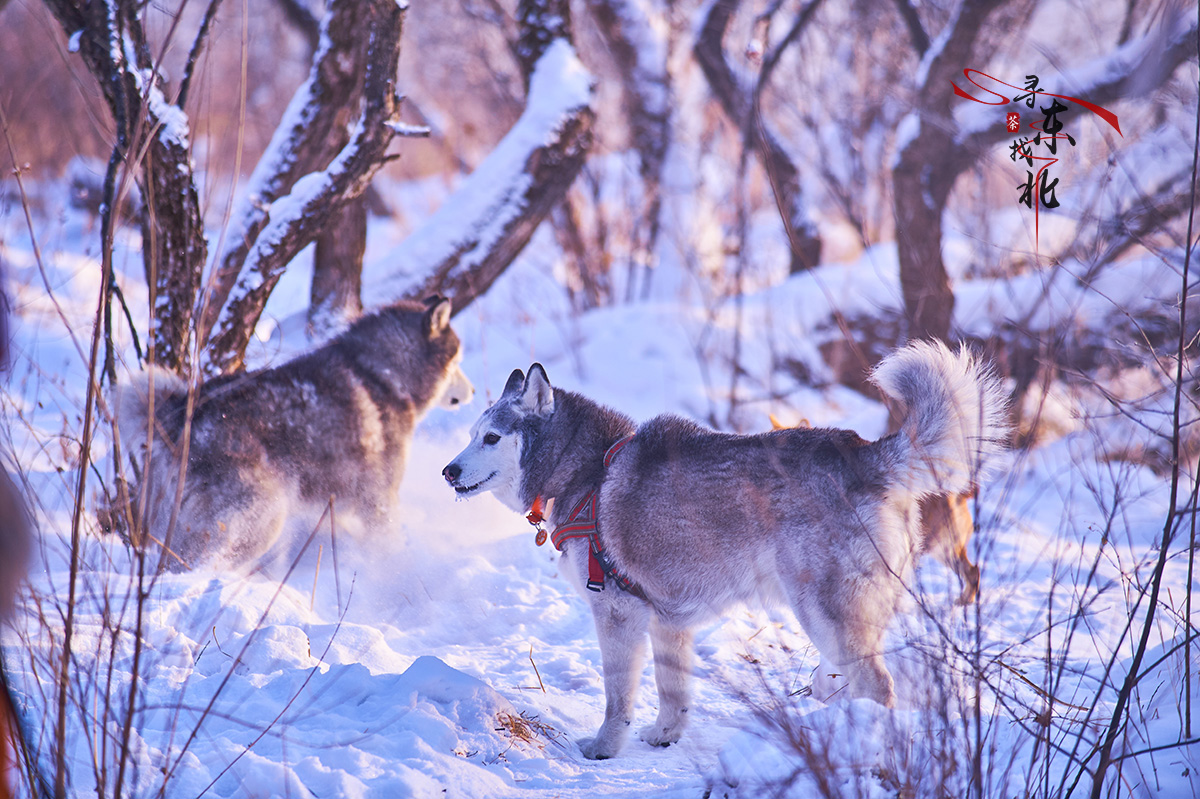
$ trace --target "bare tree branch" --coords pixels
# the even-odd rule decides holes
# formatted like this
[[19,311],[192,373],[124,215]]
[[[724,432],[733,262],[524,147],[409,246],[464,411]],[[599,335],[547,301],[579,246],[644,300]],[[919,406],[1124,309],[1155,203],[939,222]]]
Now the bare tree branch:
[[178,95],[176,99],[176,105],[182,109],[186,107],[190,86],[199,57],[212,23],[221,4],[221,0],[210,0],[198,32],[194,40],[185,66],[184,75],[181,81]]
[[[1196,114],[1188,205],[1189,214],[1185,242],[1179,306],[1179,330],[1176,349],[1171,434],[1171,477],[1167,513],[1148,595],[1144,591],[1138,598],[1146,597],[1147,602],[1141,631],[1106,732],[1099,747],[1091,794],[1092,799],[1098,799],[1102,796],[1113,749],[1120,732],[1130,721],[1127,705],[1137,684],[1146,675],[1140,669],[1143,658],[1157,628],[1154,622],[1165,569],[1170,554],[1171,544],[1179,532],[1177,519],[1181,516],[1179,491],[1186,473],[1181,461],[1181,410],[1185,387],[1185,356],[1188,343],[1187,328],[1193,234],[1195,217],[1197,175],[1200,170],[1200,107]],[[1193,34],[1188,54],[1200,57],[1200,43]],[[1190,620],[1185,619],[1190,642]],[[1187,733],[1190,737],[1190,707]],[[1189,573],[1193,566],[1189,556]],[[1195,540],[1193,525],[1192,546]]]
[[205,342],[203,334],[211,330],[237,282],[250,267],[247,261],[258,237],[269,222],[270,205],[290,192],[301,176],[326,168],[348,141],[347,127],[357,114],[366,58],[365,29],[372,25],[376,6],[387,5],[369,0],[332,0],[322,24],[320,44],[306,82],[298,89],[233,214],[233,228],[227,232],[223,247],[214,256],[211,284],[202,305],[201,342],[210,351],[214,345]]
[[[396,115],[399,102],[394,87],[403,22],[403,9],[394,2],[363,3],[368,34],[357,33],[368,42],[363,100],[363,115],[353,136],[323,172],[311,172],[293,183],[290,193],[274,201],[265,211],[263,224],[244,260],[245,266],[228,295],[201,357],[201,366],[207,374],[227,373],[241,367],[246,347],[269,296],[287,264],[299,251],[312,242],[334,214],[349,200],[360,196],[377,170],[386,162],[386,149],[400,128]],[[327,16],[326,35],[333,26]]]
[[755,103],[768,84],[785,51],[798,40],[810,23],[822,0],[809,0],[797,15],[788,31],[780,41],[765,55],[755,87]]
[[919,56],[924,56],[930,46],[930,39],[921,21],[916,8],[910,0],[895,0],[896,5],[907,28],[914,48]]
[[[644,202],[634,233],[634,260],[652,268],[660,228],[662,172],[671,138],[670,113],[671,80],[667,65],[667,42],[655,31],[664,29],[667,23],[650,5],[632,0],[590,0],[589,8],[620,73],[625,108],[628,114],[634,148],[638,154]],[[628,294],[633,297],[635,281],[632,270]]]
[[79,3],[68,0],[46,0],[68,37],[79,35],[79,54],[97,80],[117,123],[118,146],[128,170],[137,175],[144,203],[142,216],[143,258],[148,283],[152,288],[154,326],[151,357],[165,367],[180,373],[185,368],[192,325],[192,305],[198,289],[207,250],[191,165],[188,120],[182,109],[165,100],[133,7],[114,2]]
[[798,168],[758,112],[752,89],[743,86],[728,61],[723,46],[723,37],[742,0],[717,0],[710,8],[694,47],[694,53],[717,100],[728,117],[747,135],[746,142],[758,155],[771,180],[779,210],[786,229],[792,232],[792,272],[808,269],[819,263],[821,243],[814,225],[808,217],[801,190]]
[[458,190],[447,199],[431,219],[388,256],[389,272],[373,280],[375,301],[368,303],[375,308],[403,298],[417,298],[436,293],[451,297],[456,313],[485,291],[523,249],[542,220],[558,205],[583,165],[593,140],[592,76],[578,60],[562,20],[567,19],[564,0],[544,2],[522,2],[517,15],[523,28],[539,28],[521,33],[522,61],[534,64],[528,79],[527,106],[516,124]]
[[1100,220],[1094,236],[1085,243],[1077,244],[1058,258],[1075,257],[1087,264],[1087,270],[1082,280],[1092,282],[1101,270],[1133,247],[1143,242],[1157,231],[1161,231],[1173,220],[1188,212],[1193,188],[1190,184],[1191,170],[1185,169],[1169,177],[1148,193],[1135,199],[1111,217]]

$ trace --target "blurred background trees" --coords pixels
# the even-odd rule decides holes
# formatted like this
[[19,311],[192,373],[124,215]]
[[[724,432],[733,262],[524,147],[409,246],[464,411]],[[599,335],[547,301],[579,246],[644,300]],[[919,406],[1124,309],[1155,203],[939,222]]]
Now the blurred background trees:
[[[569,132],[539,154],[540,182],[553,184],[526,221],[549,220],[559,249],[564,285],[577,309],[699,292],[709,303],[815,266],[851,260],[881,244],[895,244],[902,292],[902,318],[877,320],[869,332],[844,319],[846,344],[828,357],[857,372],[906,336],[953,338],[954,281],[963,275],[1009,275],[1074,259],[1092,279],[1107,265],[1136,251],[1179,245],[1191,182],[1185,131],[1196,101],[1195,68],[1195,9],[1160,0],[1111,0],[1083,5],[1065,0],[850,0],[669,2],[614,0],[551,4],[477,0],[412,4],[393,86],[378,96],[389,104],[369,166],[320,214],[305,214],[305,232],[265,262],[247,264],[271,203],[292,193],[297,178],[326,169],[364,117],[369,3],[279,0],[255,4],[113,4],[136,46],[137,69],[126,74],[125,102],[137,98],[139,70],[188,116],[186,148],[162,160],[162,136],[127,141],[123,169],[135,153],[143,171],[132,170],[142,196],[123,216],[139,217],[165,302],[158,321],[155,358],[182,372],[196,321],[202,333],[201,361],[208,373],[235,369],[274,280],[301,248],[318,241],[309,328],[316,339],[332,333],[362,310],[360,280],[367,215],[401,214],[366,185],[376,168],[394,182],[455,177],[478,168],[521,119],[536,58],[555,36],[571,42],[595,80],[594,97]],[[72,179],[80,202],[95,202],[114,143],[140,129],[115,113],[114,82],[101,70],[89,27],[104,24],[103,4],[10,0],[0,7],[0,63],[9,136],[28,176]],[[1061,162],[1060,209],[1042,209],[1039,241],[1018,208],[1017,178],[1001,111],[957,98],[951,84],[970,66],[1014,83],[1037,73],[1045,91],[1082,97],[1115,110],[1124,124],[1119,136],[1076,111],[1068,119],[1078,143]],[[399,293],[441,290],[456,296],[456,311],[491,283],[533,232],[509,230],[484,279],[461,279],[477,265],[479,242],[440,262],[404,264],[405,278],[365,304],[368,308]],[[287,147],[288,103],[316,79],[336,101],[302,128],[313,151],[270,173],[272,148]],[[146,175],[170,172],[179,184],[145,200]],[[1143,174],[1147,147],[1167,154],[1161,174]],[[186,298],[204,295],[209,309],[193,323]],[[665,261],[681,265],[688,279],[656,268]],[[395,133],[429,132],[391,145]]]
[[[140,255],[151,293],[141,337],[142,355],[195,378],[238,370],[282,275],[312,262],[308,308],[300,322],[311,342],[331,336],[361,312],[401,298],[446,292],[459,312],[492,286],[540,228],[537,265],[575,314],[621,304],[670,305],[696,325],[689,331],[705,390],[687,386],[692,414],[726,430],[761,430],[765,407],[795,395],[786,424],[798,421],[826,387],[835,400],[873,391],[864,374],[879,358],[909,337],[965,338],[986,350],[1010,380],[1021,445],[1063,434],[1083,415],[1099,463],[1134,463],[1179,482],[1200,451],[1200,393],[1194,371],[1200,315],[1186,312],[1189,211],[1194,210],[1198,72],[1196,5],[1170,0],[586,0],[449,0],[401,6],[391,0],[258,0],[254,3],[0,0],[0,109],[5,123],[0,168],[26,178],[19,197],[11,181],[0,182],[0,216],[30,205],[48,236],[65,186],[96,227],[63,237],[98,244],[62,270],[104,269],[104,335],[121,309],[108,243],[121,234]],[[1120,132],[1075,108],[1064,120],[1075,142],[1060,148],[1056,209],[1019,204],[1025,171],[1004,111],[959,97],[969,67],[1018,85],[1037,74],[1041,89],[1105,105],[1120,117]],[[1164,537],[1154,570],[1131,570],[1130,610],[1161,583],[1165,558],[1183,554]],[[1141,493],[1108,497],[1103,480],[1087,486],[1116,519]],[[1171,508],[1166,528],[1196,514],[1193,510]],[[85,423],[79,486],[90,463]],[[76,440],[63,414],[63,450]]]

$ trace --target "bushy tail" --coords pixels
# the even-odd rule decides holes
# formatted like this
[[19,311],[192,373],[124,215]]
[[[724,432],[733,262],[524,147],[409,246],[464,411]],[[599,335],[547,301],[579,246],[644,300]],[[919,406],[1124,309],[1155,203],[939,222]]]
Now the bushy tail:
[[900,481],[915,495],[963,493],[976,486],[1007,445],[1010,429],[1006,396],[997,376],[964,346],[955,353],[941,343],[921,341],[910,344],[885,358],[874,370],[871,380],[888,396],[902,405],[904,416],[900,432],[880,443],[894,460]]
[[118,428],[122,442],[127,452],[139,453],[148,442],[149,418],[152,395],[155,414],[159,412],[173,399],[186,395],[188,388],[186,383],[174,374],[160,367],[153,366],[131,376],[128,381],[117,386],[115,400]]

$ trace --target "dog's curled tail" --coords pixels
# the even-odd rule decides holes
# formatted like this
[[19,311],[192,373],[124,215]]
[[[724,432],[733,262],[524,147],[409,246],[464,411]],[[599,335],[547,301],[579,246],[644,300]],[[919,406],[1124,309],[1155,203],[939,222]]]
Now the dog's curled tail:
[[151,397],[156,414],[172,400],[187,394],[188,387],[185,381],[167,370],[156,366],[152,366],[131,376],[127,381],[118,385],[115,391],[115,413],[120,437],[127,451],[138,452],[147,442],[150,421]]
[[899,433],[884,440],[886,448],[896,457],[900,480],[915,495],[963,493],[975,487],[1007,446],[1010,430],[1007,398],[998,377],[963,345],[956,353],[940,342],[917,341],[881,360],[870,379],[890,398],[899,403],[904,417]]

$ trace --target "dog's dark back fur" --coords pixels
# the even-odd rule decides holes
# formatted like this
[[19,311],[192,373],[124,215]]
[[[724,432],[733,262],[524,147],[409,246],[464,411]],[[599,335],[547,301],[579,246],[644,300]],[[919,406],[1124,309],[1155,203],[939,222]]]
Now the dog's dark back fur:
[[[435,323],[436,302],[402,302],[363,318],[334,340],[275,368],[215,378],[198,387],[193,402],[184,497],[174,535],[173,549],[188,566],[223,547],[234,560],[252,560],[274,541],[291,500],[322,507],[332,498],[370,524],[385,520],[402,477],[413,427],[437,396],[457,358],[461,343],[451,327]],[[150,532],[161,539],[168,531],[172,479],[188,414],[187,387],[160,372],[164,390],[156,391],[156,416],[167,441],[157,441],[148,473],[151,484],[146,519]],[[134,388],[121,394],[121,433],[140,451],[145,442],[145,395]],[[279,512],[261,512],[278,506]]]

